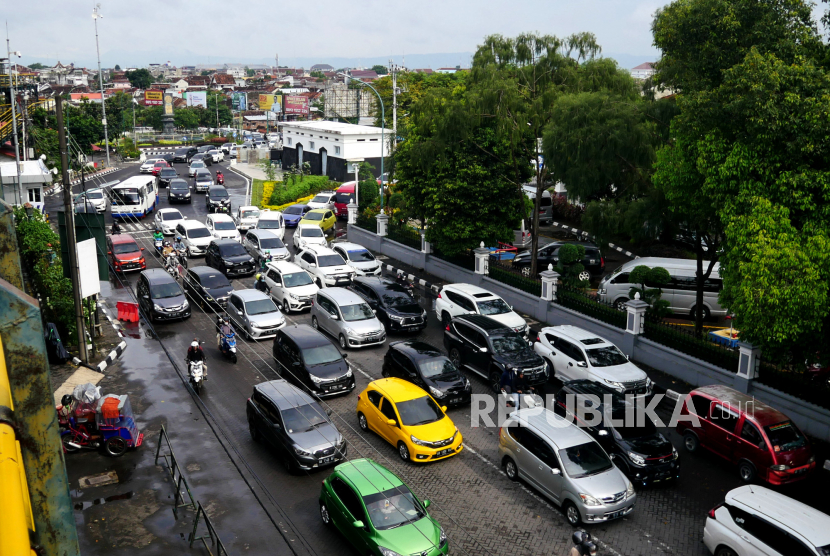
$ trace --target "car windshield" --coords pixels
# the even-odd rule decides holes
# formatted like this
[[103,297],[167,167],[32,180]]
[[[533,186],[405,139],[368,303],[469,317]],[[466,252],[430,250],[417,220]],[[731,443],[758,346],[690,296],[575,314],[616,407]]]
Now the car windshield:
[[297,273],[285,274],[283,276],[283,281],[284,287],[289,288],[308,285],[312,284],[312,280],[310,276],[305,272],[295,272]]
[[261,219],[258,221],[257,228],[260,229],[280,229],[280,223],[278,219]]
[[313,221],[321,221],[323,218],[323,213],[314,212],[310,212],[305,215],[304,219],[306,220]]
[[345,264],[342,258],[339,254],[332,254],[330,255],[322,255],[318,257],[318,267],[331,267]]
[[308,432],[319,426],[328,422],[325,412],[315,404],[309,404],[291,408],[281,411],[281,415],[287,432],[291,433],[298,432]]
[[328,203],[329,201],[329,196],[321,195],[317,195],[310,201],[313,203]]
[[409,426],[423,425],[435,422],[443,418],[444,414],[431,397],[424,396],[416,399],[400,402],[396,404],[400,417],[404,425]]
[[342,306],[341,309],[344,321],[351,322],[371,319],[375,317],[374,313],[367,303],[360,303],[358,304]]
[[223,221],[218,221],[214,223],[215,229],[222,231],[237,230],[233,222]]
[[423,360],[418,362],[421,373],[424,378],[436,378],[442,376],[456,376],[459,374],[457,369],[447,357],[443,356]]
[[212,273],[208,275],[204,275],[200,276],[200,282],[202,286],[208,289],[214,289],[224,287],[228,287],[229,283],[228,279],[221,273],[217,272],[218,273]]
[[196,162],[192,162],[190,167],[193,168],[205,168],[205,164],[204,163],[199,161],[194,161]]
[[245,303],[246,310],[248,315],[256,315],[277,312],[277,307],[271,299],[262,299],[260,300],[251,301]]
[[288,207],[284,210],[284,214],[294,215],[298,215],[303,213],[303,206],[301,205],[295,205],[293,206]]
[[100,191],[91,191],[86,193],[87,198],[92,200],[93,199],[103,199],[104,197],[103,193]]
[[479,313],[483,315],[497,315],[511,312],[512,310],[506,302],[500,298],[490,300],[477,302]]
[[579,478],[597,474],[611,469],[613,465],[609,458],[596,442],[587,443],[559,450],[559,454],[568,475],[572,478]]
[[363,497],[372,525],[377,530],[385,530],[394,528],[420,520],[426,515],[420,504],[416,502],[414,496],[404,485]]
[[178,175],[175,169],[167,168],[163,168],[160,173],[161,177],[170,177]]
[[314,366],[327,364],[343,360],[339,351],[331,344],[325,345],[303,350],[302,355],[307,366]]
[[134,253],[140,251],[136,243],[118,243],[112,245],[112,250],[114,254],[119,254]]
[[[213,178],[209,175],[205,174],[197,174],[195,180],[197,182],[211,182]],[[212,196],[220,196],[217,194],[213,193]]]
[[416,304],[415,299],[408,294],[402,287],[395,285],[389,285],[386,290],[380,295],[385,306],[393,308],[397,308],[404,307]]
[[[213,197],[222,198],[226,198],[229,196],[228,195],[227,191],[223,188],[217,188],[215,189],[211,189],[210,192],[210,196]],[[205,176],[208,178],[209,180],[209,176]]]
[[301,229],[301,237],[324,237],[323,230],[315,226],[310,228],[305,228]]
[[370,262],[375,260],[375,257],[368,250],[364,249],[358,250],[351,250],[347,251],[349,259],[353,262]]
[[493,351],[498,354],[503,354],[517,352],[528,348],[528,344],[522,337],[515,333],[492,337],[491,340]]
[[621,365],[628,362],[627,358],[614,346],[607,346],[603,347],[585,350],[591,366],[596,367],[604,367]]
[[243,246],[238,243],[234,242],[222,246],[221,251],[222,256],[228,257],[229,256],[235,256],[246,255],[247,252]]
[[187,237],[193,239],[203,238],[207,237],[211,237],[211,235],[207,228],[201,227],[197,228],[194,228],[187,231]]
[[284,242],[278,238],[260,238],[259,244],[262,249],[278,249],[285,248]]
[[258,218],[260,215],[260,211],[256,210],[244,210],[242,211],[241,212],[241,218]]
[[182,292],[179,285],[175,282],[161,284],[151,285],[150,286],[151,299],[157,299],[170,298],[182,295]]
[[775,452],[784,452],[796,449],[807,445],[806,439],[790,420],[774,425],[765,427],[765,430]]
[[140,200],[138,189],[113,189],[112,193],[113,197],[113,204],[120,205],[132,205],[139,204]]
[[166,221],[171,220],[179,220],[183,219],[183,218],[180,212],[176,211],[169,211],[171,212],[166,212],[162,213],[162,219]]
[[170,189],[173,190],[182,190],[186,191],[189,190],[189,186],[186,181],[180,180],[176,180],[178,181],[172,181],[170,185]]

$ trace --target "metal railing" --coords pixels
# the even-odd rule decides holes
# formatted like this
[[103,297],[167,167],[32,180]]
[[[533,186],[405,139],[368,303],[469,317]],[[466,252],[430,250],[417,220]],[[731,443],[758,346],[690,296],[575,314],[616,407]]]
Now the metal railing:
[[387,231],[388,239],[417,250],[421,250],[421,237],[419,232],[404,224],[392,224],[391,221]]
[[[223,555],[228,556],[228,552],[221,541],[207,514],[203,508],[201,503],[197,502],[197,513],[194,522],[194,526],[192,531],[189,536],[189,546],[192,548],[194,542],[200,540],[207,551],[212,556],[211,546],[215,546],[217,550],[217,556]],[[206,534],[198,536],[196,536],[200,521],[200,517],[203,518],[206,528]],[[208,544],[207,539],[210,539],[210,547]]]
[[508,259],[502,258],[502,254],[497,253],[489,257],[488,274],[490,278],[526,292],[537,296],[541,296],[542,285],[540,279],[531,277],[512,267],[512,258]]
[[738,350],[724,346],[709,339],[705,336],[699,338],[695,333],[693,327],[679,325],[656,320],[647,316],[644,322],[644,336],[648,339],[667,346],[717,366],[733,371],[738,368],[739,354]]
[[603,302],[596,297],[588,294],[584,290],[571,288],[560,284],[557,291],[557,296],[556,303],[562,306],[586,315],[616,327],[625,329],[626,325],[626,312],[622,311],[610,304]]

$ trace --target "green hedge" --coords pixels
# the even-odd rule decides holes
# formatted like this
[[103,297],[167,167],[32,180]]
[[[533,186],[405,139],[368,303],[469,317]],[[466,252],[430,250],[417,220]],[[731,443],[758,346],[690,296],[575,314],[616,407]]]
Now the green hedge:
[[282,205],[327,189],[335,189],[340,184],[331,181],[325,176],[295,176],[284,182],[276,182],[268,204],[271,205]]

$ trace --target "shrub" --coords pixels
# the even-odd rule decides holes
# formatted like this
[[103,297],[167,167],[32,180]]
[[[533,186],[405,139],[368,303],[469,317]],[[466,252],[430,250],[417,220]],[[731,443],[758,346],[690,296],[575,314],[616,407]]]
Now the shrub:
[[214,138],[210,139],[210,143],[217,144],[224,144],[228,142],[227,138],[221,137],[212,137]]
[[160,145],[167,145],[171,146],[178,145],[183,145],[182,141],[174,140],[159,140],[158,143]]
[[317,193],[323,190],[336,188],[339,183],[330,181],[327,176],[304,176],[302,180],[297,176],[292,176],[291,180],[284,182],[276,182],[272,191],[268,205],[283,205],[287,203],[292,203],[300,198]]
[[584,207],[569,203],[565,197],[554,195],[552,198],[552,213],[553,217],[568,221],[577,225],[581,224],[582,216],[585,210]]

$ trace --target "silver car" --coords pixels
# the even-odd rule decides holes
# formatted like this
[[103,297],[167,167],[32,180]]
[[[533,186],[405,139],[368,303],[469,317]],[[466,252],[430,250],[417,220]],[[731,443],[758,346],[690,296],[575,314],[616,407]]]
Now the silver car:
[[562,508],[569,523],[574,526],[583,523],[599,523],[626,516],[634,509],[636,495],[632,484],[614,464],[606,453],[589,434],[547,409],[532,408],[514,411],[499,430],[499,456],[508,478],[514,481],[521,478]]
[[85,202],[92,206],[99,213],[107,212],[106,211],[108,203],[106,195],[103,189],[99,188],[95,188],[75,196],[74,201],[74,205],[83,205]]
[[257,340],[275,336],[278,330],[285,326],[285,318],[268,295],[258,290],[250,289],[233,291],[228,302],[228,313],[235,329],[241,332],[244,337]]
[[252,229],[247,231],[243,237],[242,243],[248,252],[256,261],[259,264],[270,255],[272,261],[285,260],[290,260],[290,253],[281,239],[274,233],[269,230]]
[[382,323],[378,320],[370,306],[357,294],[343,288],[332,287],[318,292],[311,308],[312,322],[312,327],[326,332],[337,338],[342,349],[354,348],[372,345],[384,344],[386,337],[386,332]]

